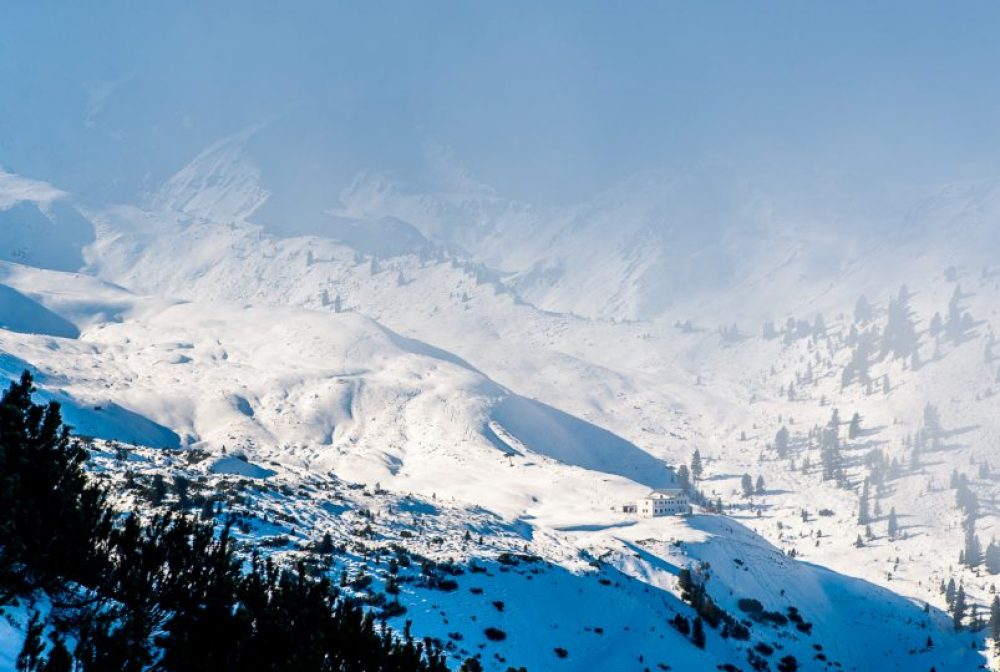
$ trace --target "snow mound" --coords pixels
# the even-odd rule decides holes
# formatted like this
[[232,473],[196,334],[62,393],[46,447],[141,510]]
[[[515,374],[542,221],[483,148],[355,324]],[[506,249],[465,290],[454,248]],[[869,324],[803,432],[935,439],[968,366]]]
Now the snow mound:
[[211,473],[238,475],[256,479],[265,479],[273,476],[276,472],[251,463],[246,460],[236,456],[227,456],[214,461],[210,467]]

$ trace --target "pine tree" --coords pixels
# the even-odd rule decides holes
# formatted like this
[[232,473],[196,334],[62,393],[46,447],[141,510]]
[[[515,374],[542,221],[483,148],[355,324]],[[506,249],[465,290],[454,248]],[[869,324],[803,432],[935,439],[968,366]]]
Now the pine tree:
[[744,473],[741,479],[741,483],[743,494],[743,496],[749,498],[754,494],[753,483],[752,477],[748,473]]
[[857,438],[860,434],[861,428],[861,418],[859,414],[855,412],[850,422],[848,433],[849,438],[852,440]]
[[789,432],[786,426],[782,426],[775,435],[775,448],[779,457],[783,458],[787,455],[789,443]]
[[916,328],[911,318],[909,304],[909,293],[903,285],[897,298],[889,302],[887,323],[883,335],[881,348],[883,357],[890,354],[895,358],[904,359],[916,356],[919,340],[916,332]]
[[764,479],[762,475],[758,475],[755,486],[755,493],[758,495],[763,495],[765,492],[765,484]]
[[895,539],[898,533],[898,523],[895,508],[891,507],[889,515],[887,529],[887,533],[890,539]]
[[948,315],[944,326],[944,330],[948,338],[955,340],[959,340],[962,336],[964,332],[964,323],[961,305],[961,287],[957,285],[948,305]]
[[73,668],[73,659],[66,646],[62,638],[57,635],[53,637],[53,644],[41,672],[72,672]]
[[158,473],[154,475],[150,492],[150,501],[155,506],[159,506],[163,501],[167,493],[167,488],[163,475]]
[[678,467],[677,474],[677,481],[679,486],[683,491],[688,492],[691,486],[690,473],[687,465],[682,464]]
[[691,640],[693,644],[699,648],[704,649],[706,642],[706,638],[702,618],[699,616],[694,619],[692,626]]
[[690,471],[694,481],[698,481],[701,480],[703,473],[703,466],[700,451],[696,448],[692,455]]
[[471,657],[465,660],[459,670],[459,672],[483,672],[483,668],[478,658]]
[[42,635],[44,631],[44,626],[37,611],[32,613],[26,631],[26,636],[16,662],[16,672],[36,672],[40,669],[43,659],[44,645],[42,639]]
[[[82,467],[87,452],[71,439],[56,405],[38,406],[31,402],[32,381],[27,373],[0,398],[0,596],[26,597],[42,589],[60,604],[59,623],[72,628],[74,669],[140,671],[153,665],[162,672],[185,672],[189,670],[362,670],[446,672],[443,650],[431,640],[416,643],[406,628],[401,638],[376,628],[376,616],[338,594],[327,578],[312,579],[296,568],[283,569],[257,555],[249,559],[236,555],[228,528],[220,532],[187,514],[169,513],[148,519],[113,512],[100,491],[90,484]],[[48,661],[40,669],[44,626],[36,615],[17,668],[34,672],[68,672],[65,650],[55,636]],[[78,608],[75,601],[85,595],[88,603]]]
[[965,562],[969,567],[977,567],[982,561],[982,557],[981,546],[978,538],[975,533],[975,520],[971,515],[966,523],[966,532],[964,556]]
[[858,525],[866,525],[870,523],[869,506],[869,480],[866,478],[863,484],[859,501]]
[[985,563],[987,571],[991,574],[996,574],[1000,573],[1000,548],[994,540],[991,540],[985,552]]
[[955,602],[953,606],[953,623],[956,631],[961,630],[962,626],[962,622],[967,608],[965,592],[963,587],[959,586],[958,590],[955,597]]
[[994,595],[990,608],[990,626],[991,638],[993,641],[994,648],[1000,651],[1000,597]]

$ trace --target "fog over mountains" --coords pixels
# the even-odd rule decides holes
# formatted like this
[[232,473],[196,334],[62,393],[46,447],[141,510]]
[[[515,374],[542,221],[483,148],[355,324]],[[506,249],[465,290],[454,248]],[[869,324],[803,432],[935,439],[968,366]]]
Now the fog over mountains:
[[[895,11],[796,7],[628,8],[537,6],[366,9],[343,7],[127,7],[110,3],[102,8],[68,8],[55,19],[20,7],[0,35],[0,174],[0,370],[7,381],[32,371],[40,400],[55,400],[88,447],[91,478],[109,487],[113,506],[153,513],[191,511],[218,528],[236,519],[239,543],[287,566],[304,561],[395,631],[436,641],[454,669],[528,670],[971,670],[995,664],[1000,621],[997,486],[1000,292],[1000,166],[995,166],[994,73],[990,7],[976,20],[934,6],[901,19]],[[14,668],[34,611],[59,620],[47,595],[0,606],[0,669]],[[691,515],[643,518],[622,509],[656,488],[680,488],[693,504]],[[199,510],[184,490],[149,493],[178,478],[212,506]],[[736,31],[749,14],[763,21],[754,31]]]

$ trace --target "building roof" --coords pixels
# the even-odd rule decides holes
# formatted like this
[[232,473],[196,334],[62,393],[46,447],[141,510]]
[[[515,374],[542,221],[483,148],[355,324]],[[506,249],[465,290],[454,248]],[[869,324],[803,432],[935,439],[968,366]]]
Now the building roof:
[[648,499],[655,499],[665,497],[675,497],[684,494],[684,490],[680,488],[659,488],[651,491],[646,497]]

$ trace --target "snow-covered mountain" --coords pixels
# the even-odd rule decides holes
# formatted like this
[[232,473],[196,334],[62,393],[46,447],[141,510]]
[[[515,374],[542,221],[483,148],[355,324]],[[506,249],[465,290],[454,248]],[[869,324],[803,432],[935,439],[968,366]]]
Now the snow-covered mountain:
[[[695,172],[681,177],[642,176],[585,204],[541,209],[507,200],[463,173],[442,165],[431,190],[368,172],[316,210],[302,227],[279,221],[289,197],[254,157],[259,129],[215,143],[142,202],[95,206],[40,181],[5,173],[0,192],[0,368],[11,378],[26,367],[36,372],[44,395],[64,402],[69,420],[83,435],[140,446],[136,468],[147,474],[193,469],[209,478],[300,486],[328,478],[345,492],[347,511],[375,506],[347,487],[357,483],[378,498],[380,543],[416,544],[429,557],[498,563],[461,581],[458,592],[405,589],[414,631],[455,642],[456,661],[478,651],[488,668],[571,669],[711,669],[794,655],[804,669],[973,669],[985,661],[985,631],[954,631],[939,585],[954,577],[981,611],[990,603],[992,577],[982,566],[960,567],[967,517],[954,506],[953,470],[965,472],[980,504],[974,530],[986,547],[998,523],[991,466],[1000,429],[991,404],[998,378],[991,347],[1000,291],[992,258],[1000,209],[996,184],[970,184],[892,195],[907,206],[888,210],[913,232],[902,241],[874,222],[888,206],[842,206],[848,222],[835,236],[819,205],[788,200],[747,182]],[[610,508],[667,483],[697,448],[706,463],[699,489],[728,513],[638,521]],[[686,566],[711,577],[705,587],[721,608],[752,625],[749,641],[711,631],[703,652],[667,623],[678,614],[691,616],[675,577]],[[321,497],[262,486],[261,509],[295,513],[273,532],[306,541],[329,529],[345,536],[350,518]],[[906,353],[880,349],[894,329],[901,283],[917,341]],[[840,477],[825,478],[822,434],[837,407]],[[411,520],[397,514],[409,495],[438,532],[410,541]],[[867,337],[873,346],[862,352],[871,386],[842,377]],[[927,441],[926,404],[941,416],[936,439],[914,457],[915,441]],[[740,598],[758,600],[786,621],[770,622],[740,608]],[[931,327],[935,311],[947,318],[953,301],[962,322],[954,334]],[[539,556],[546,568],[498,562],[499,552]],[[859,524],[859,497],[869,478],[871,522]],[[743,495],[742,474],[765,478],[761,492]],[[813,625],[811,634],[786,622],[791,606]],[[501,643],[482,638],[488,620],[508,635]],[[211,456],[195,468],[169,451]],[[120,471],[107,452],[96,459],[108,474]],[[481,544],[460,543],[467,529],[486,537]],[[788,450],[775,447],[780,427],[788,428]],[[366,560],[354,555],[342,561],[353,571]],[[862,294],[873,308],[855,314]],[[857,411],[861,430],[846,426]]]

